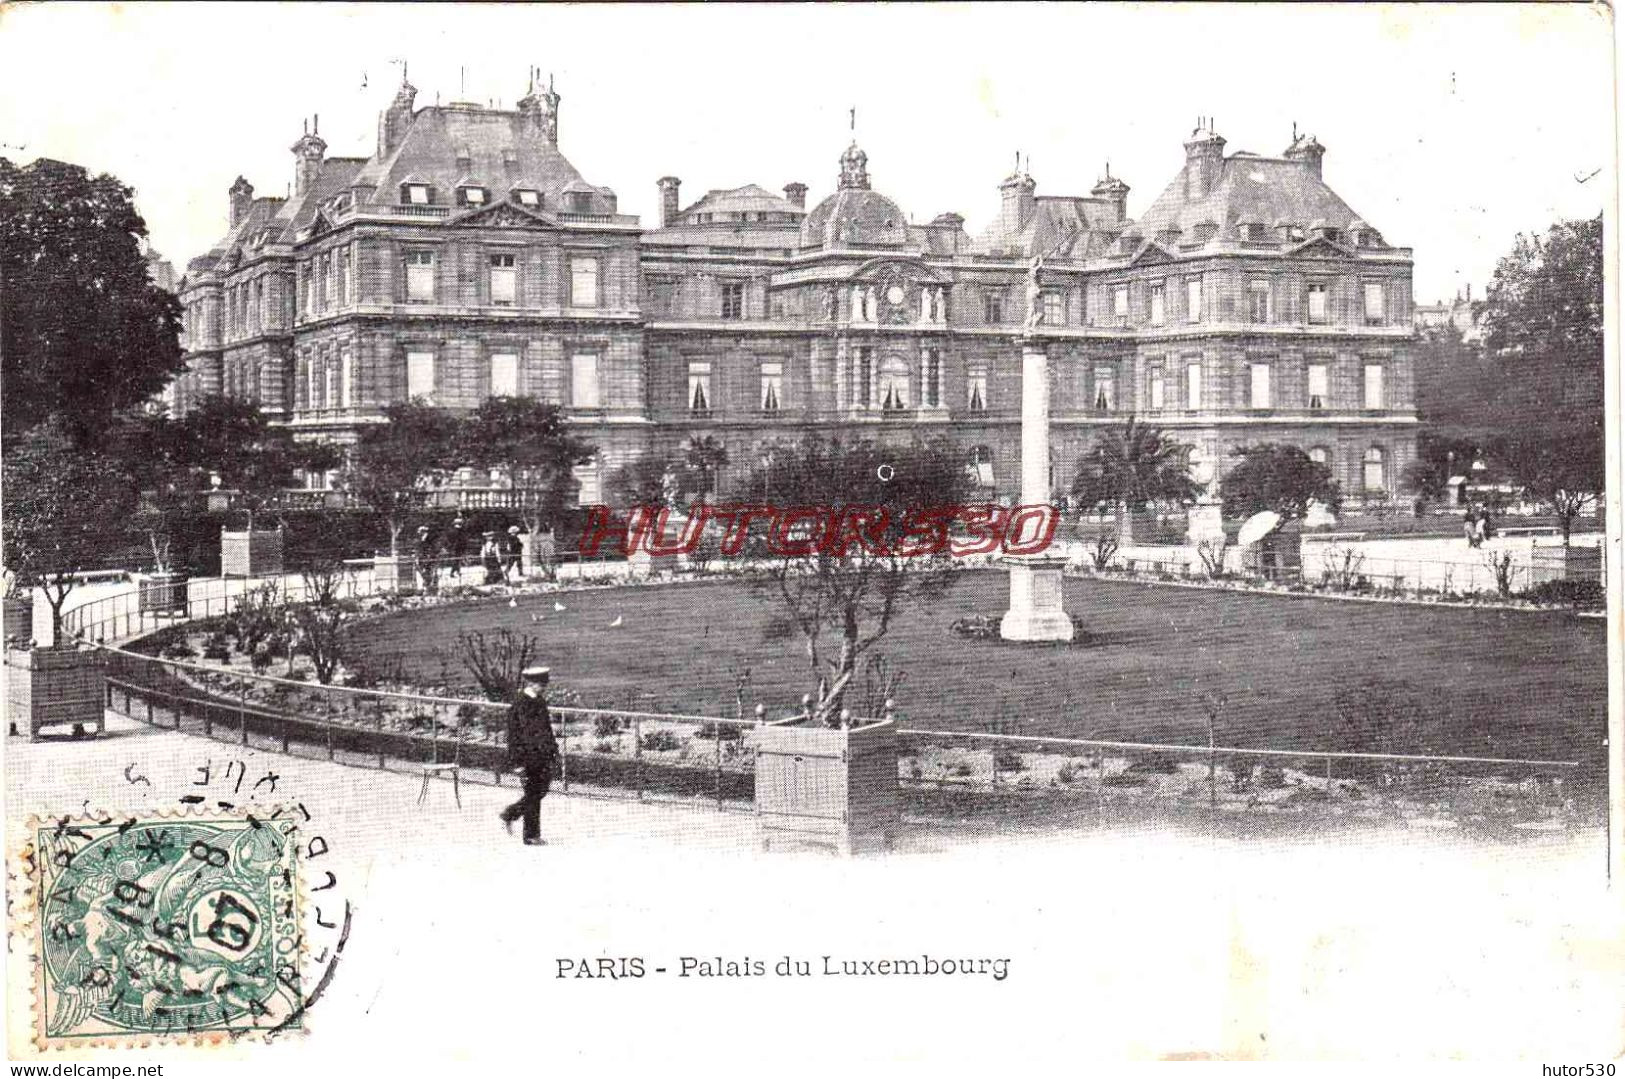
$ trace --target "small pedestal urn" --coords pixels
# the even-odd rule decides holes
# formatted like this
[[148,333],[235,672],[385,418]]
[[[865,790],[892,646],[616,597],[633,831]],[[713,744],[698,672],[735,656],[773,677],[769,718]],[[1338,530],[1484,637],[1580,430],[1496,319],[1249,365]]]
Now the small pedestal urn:
[[6,652],[8,709],[15,722],[27,716],[31,740],[46,726],[77,725],[100,734],[105,730],[105,680],[102,655],[97,651],[50,647]]
[[417,586],[417,568],[413,556],[404,555],[378,555],[373,559],[374,586],[381,590],[407,592],[415,590]]
[[137,576],[138,609],[143,614],[166,615],[185,615],[188,609],[187,590],[188,578],[186,574],[173,571],[162,571]]
[[238,576],[249,577],[273,575],[283,573],[283,536],[281,530],[228,531],[223,529],[221,533],[221,572],[223,576]]
[[25,643],[33,638],[33,599],[30,594],[4,597],[3,636],[6,642],[17,640]]
[[895,721],[883,719],[852,728],[825,728],[803,716],[763,724],[750,733],[755,747],[755,810],[762,847],[769,850],[776,840],[832,847],[841,854],[892,848],[900,820],[898,789],[898,748]]
[[1063,568],[1067,562],[1064,556],[1048,555],[1009,556],[1004,561],[1010,576],[1010,607],[1000,621],[1000,636],[1005,640],[1034,642],[1068,642],[1074,639],[1075,627],[1063,604]]

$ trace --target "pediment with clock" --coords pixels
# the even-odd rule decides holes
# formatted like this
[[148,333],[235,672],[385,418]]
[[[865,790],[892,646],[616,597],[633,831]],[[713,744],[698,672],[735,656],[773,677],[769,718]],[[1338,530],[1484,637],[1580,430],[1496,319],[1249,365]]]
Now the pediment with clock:
[[857,267],[849,277],[846,287],[853,293],[852,311],[863,311],[862,317],[853,320],[895,325],[913,325],[944,322],[946,299],[952,279],[919,260],[899,258],[874,259]]

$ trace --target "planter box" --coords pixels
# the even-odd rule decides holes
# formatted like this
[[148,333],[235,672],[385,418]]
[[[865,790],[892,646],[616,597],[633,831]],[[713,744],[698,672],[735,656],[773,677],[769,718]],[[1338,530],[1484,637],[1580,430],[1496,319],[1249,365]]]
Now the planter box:
[[247,577],[273,575],[283,573],[283,538],[280,530],[229,531],[223,529],[221,533],[221,576],[242,576]]
[[1602,550],[1601,546],[1581,547],[1534,547],[1531,553],[1530,586],[1554,580],[1602,581]]
[[187,589],[188,578],[185,574],[174,572],[164,572],[137,576],[138,598],[138,610],[144,614],[163,614],[184,615],[188,612]]
[[68,648],[39,648],[7,652],[7,703],[14,722],[27,716],[31,740],[43,727],[67,724],[80,724],[99,735],[105,728],[105,699],[103,657],[97,651]]
[[33,638],[33,599],[31,595],[4,598],[4,611],[3,636],[5,641],[18,640],[26,642]]
[[415,559],[409,555],[394,556],[380,555],[373,559],[373,569],[376,587],[380,589],[407,592],[415,591],[418,584]]
[[763,849],[769,849],[775,839],[830,846],[842,854],[892,847],[900,819],[898,792],[898,752],[895,723],[888,719],[852,729],[830,729],[811,725],[808,720],[798,717],[758,726],[751,734],[755,749],[755,810]]

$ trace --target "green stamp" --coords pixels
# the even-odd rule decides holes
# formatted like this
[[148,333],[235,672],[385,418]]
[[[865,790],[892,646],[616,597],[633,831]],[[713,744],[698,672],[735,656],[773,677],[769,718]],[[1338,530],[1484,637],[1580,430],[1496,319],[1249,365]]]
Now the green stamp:
[[207,1041],[298,1028],[302,1015],[298,838],[290,821],[175,817],[95,821],[62,819],[35,823],[23,860],[36,887],[35,1029],[39,1046],[129,1043],[169,1037]]

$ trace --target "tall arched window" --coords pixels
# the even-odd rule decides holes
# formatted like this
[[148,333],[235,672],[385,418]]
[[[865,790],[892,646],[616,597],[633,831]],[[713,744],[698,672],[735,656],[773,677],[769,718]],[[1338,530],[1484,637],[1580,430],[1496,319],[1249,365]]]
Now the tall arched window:
[[910,376],[909,365],[902,356],[895,354],[887,354],[880,363],[878,396],[882,410],[902,410],[908,407],[908,399]]
[[1385,490],[1385,455],[1381,447],[1371,446],[1364,452],[1362,486],[1367,492]]

